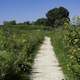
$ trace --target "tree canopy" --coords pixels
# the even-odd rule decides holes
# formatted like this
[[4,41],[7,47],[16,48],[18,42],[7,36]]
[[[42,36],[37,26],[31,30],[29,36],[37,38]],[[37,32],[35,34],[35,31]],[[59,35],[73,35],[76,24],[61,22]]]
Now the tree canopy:
[[70,20],[69,17],[69,12],[66,8],[62,7],[58,7],[60,8],[55,8],[48,11],[46,15],[48,20],[48,25],[52,26],[52,27],[60,25],[63,25],[65,20],[66,21],[68,22]]
[[40,18],[36,20],[35,23],[37,25],[46,25],[47,23],[47,19],[45,18]]

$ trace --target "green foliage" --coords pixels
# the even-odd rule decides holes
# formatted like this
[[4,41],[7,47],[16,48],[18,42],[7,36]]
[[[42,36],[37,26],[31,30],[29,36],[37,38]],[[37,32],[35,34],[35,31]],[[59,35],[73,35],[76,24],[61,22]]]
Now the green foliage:
[[68,66],[69,64],[70,70],[71,68],[72,73],[74,76],[74,80],[80,80],[80,28],[71,27],[66,29],[65,40],[66,44],[67,54],[70,60]]
[[64,24],[64,28],[60,28],[60,27],[55,29],[51,32],[48,33],[51,38],[52,44],[54,48],[56,55],[57,56],[60,63],[60,65],[62,68],[65,75],[66,80],[80,80],[80,28],[78,27],[73,27],[66,23]]
[[5,30],[7,27],[7,30],[12,31],[19,31],[17,30],[25,32],[24,31],[26,32],[27,29],[27,31],[31,30],[29,31],[34,30],[43,30],[48,29],[48,25],[47,27],[42,25],[32,25],[23,24],[19,24],[15,25],[7,25],[9,26],[4,25]]
[[39,19],[33,24],[38,25],[42,25],[46,26],[47,24],[47,19],[45,18],[41,18]]
[[74,16],[72,19],[72,25],[76,26],[80,26],[80,16]]
[[32,24],[28,21],[24,22],[23,24],[29,25]]
[[12,21],[4,21],[4,25],[8,26],[11,25],[16,25],[16,21],[14,20]]
[[47,14],[46,15],[48,20],[48,24],[53,27],[56,26],[56,27],[64,24],[65,20],[67,23],[69,20],[69,12],[66,8],[62,7],[58,7],[60,8],[56,8],[49,10]]
[[43,32],[34,30],[35,31],[26,31],[22,30],[22,31],[16,28],[14,29],[16,30],[12,30],[11,28],[11,31],[9,27],[9,29],[7,28],[3,29],[0,29],[0,80],[28,80],[28,75],[30,74],[32,65],[35,55],[36,55],[34,51],[36,50],[38,46],[42,41],[44,38]]
[[[51,38],[51,42],[52,42],[53,48],[55,52],[60,64],[59,66],[61,66],[64,73],[65,74],[65,80],[73,80],[70,74],[70,71],[68,71],[68,67],[67,67],[67,64],[69,60],[68,60],[67,54],[65,53],[66,51],[64,46],[65,46],[65,43],[64,43],[64,33],[62,27],[56,28],[52,32],[51,31],[48,33]],[[69,76],[67,77],[67,76]],[[69,78],[68,78],[69,77]]]

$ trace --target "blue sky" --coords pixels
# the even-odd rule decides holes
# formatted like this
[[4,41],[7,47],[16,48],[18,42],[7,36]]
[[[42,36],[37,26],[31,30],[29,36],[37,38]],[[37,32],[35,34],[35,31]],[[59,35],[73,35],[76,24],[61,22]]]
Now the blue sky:
[[0,25],[3,21],[10,20],[16,20],[18,22],[29,21],[27,20],[32,21],[33,21],[41,17],[45,17],[46,12],[51,9],[57,7],[62,6],[68,9],[70,13],[70,17],[78,15],[80,15],[80,0],[0,0]]

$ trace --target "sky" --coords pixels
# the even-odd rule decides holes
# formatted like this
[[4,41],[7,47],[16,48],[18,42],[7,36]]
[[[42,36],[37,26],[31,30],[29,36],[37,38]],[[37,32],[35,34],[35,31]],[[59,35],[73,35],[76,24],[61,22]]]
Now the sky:
[[53,8],[62,6],[68,9],[70,13],[70,17],[77,16],[79,16],[80,14],[80,0],[0,0],[0,23],[1,25],[4,21],[15,20],[18,22],[30,21],[34,21],[38,19],[38,18],[45,17],[45,14],[49,11],[47,10],[53,9]]

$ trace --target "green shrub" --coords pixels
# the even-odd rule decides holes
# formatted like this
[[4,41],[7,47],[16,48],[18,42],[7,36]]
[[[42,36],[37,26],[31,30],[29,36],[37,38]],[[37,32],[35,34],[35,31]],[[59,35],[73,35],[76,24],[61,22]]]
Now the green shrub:
[[70,70],[71,68],[72,73],[74,76],[74,80],[77,79],[75,80],[80,80],[80,28],[70,27],[72,28],[68,28],[67,31],[67,33],[65,35],[66,49],[69,51],[67,51],[67,55],[68,55],[70,60],[69,64]]

